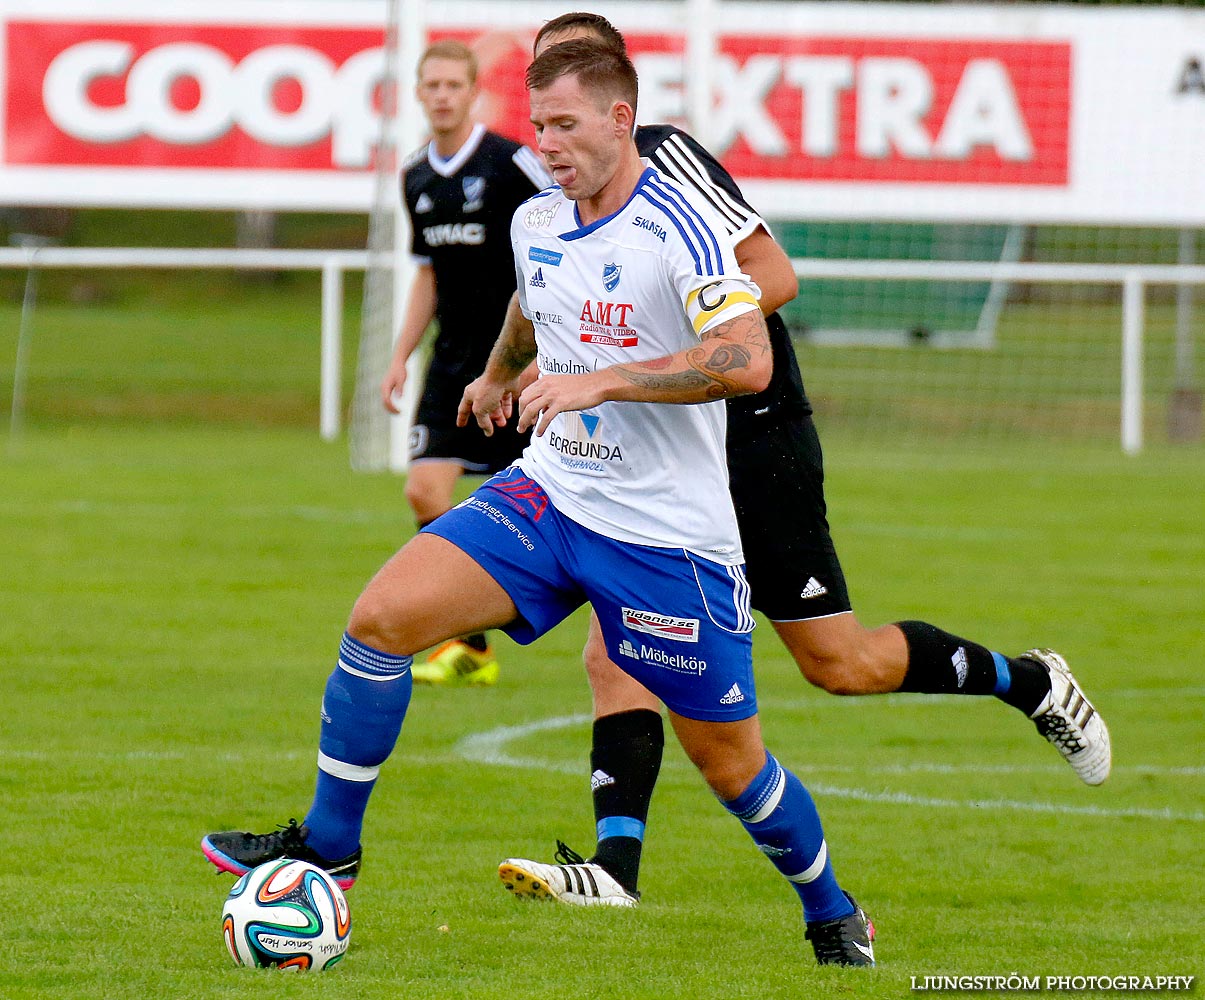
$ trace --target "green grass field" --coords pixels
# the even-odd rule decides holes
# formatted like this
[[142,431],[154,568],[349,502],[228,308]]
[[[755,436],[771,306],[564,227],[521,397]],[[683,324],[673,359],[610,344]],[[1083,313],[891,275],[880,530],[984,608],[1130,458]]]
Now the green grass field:
[[501,890],[493,870],[506,855],[548,856],[558,836],[587,854],[593,844],[587,761],[589,700],[578,658],[585,627],[580,613],[532,648],[500,641],[504,676],[495,690],[417,690],[399,746],[378,787],[365,832],[366,872],[350,894],[354,937],[347,960],[326,976],[294,977],[233,967],[222,946],[218,915],[232,879],[214,874],[197,847],[203,833],[234,826],[259,830],[305,812],[312,788],[319,696],[350,606],[364,581],[412,530],[398,479],[349,474],[344,444],[321,445],[315,429],[40,417],[0,457],[0,634],[6,693],[0,748],[4,918],[0,998],[77,998],[903,997],[926,974],[1199,975],[1205,971],[1199,850],[1205,839],[1202,491],[1205,461],[1199,450],[1156,449],[1129,461],[1111,450],[1005,449],[927,456],[829,446],[831,512],[856,603],[867,623],[920,616],[1010,652],[1045,643],[1064,651],[1112,727],[1115,773],[1101,789],[1086,789],[1018,714],[993,700],[888,697],[841,700],[806,687],[767,626],[757,630],[758,676],[767,742],[814,790],[839,874],[879,925],[878,968],[868,972],[815,968],[794,896],[702,785],[672,740],[650,819],[639,910],[608,913],[520,903]]

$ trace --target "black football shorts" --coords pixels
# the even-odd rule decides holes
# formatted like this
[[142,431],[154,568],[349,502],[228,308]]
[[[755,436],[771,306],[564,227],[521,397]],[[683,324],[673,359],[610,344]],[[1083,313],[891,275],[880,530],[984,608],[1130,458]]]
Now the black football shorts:
[[458,462],[468,474],[491,474],[507,467],[519,457],[530,440],[530,430],[520,435],[515,428],[517,413],[504,427],[496,428],[492,435],[487,437],[473,420],[463,428],[456,426],[456,414],[463,389],[463,385],[449,386],[433,385],[429,382],[420,401],[409,439],[409,461],[413,463],[429,460]]
[[755,423],[750,433],[729,431],[728,456],[731,492],[742,539],[752,606],[774,621],[792,621],[819,618],[852,610],[844,576],[829,530],[823,486],[823,462],[820,442],[811,416],[781,414],[761,425]]

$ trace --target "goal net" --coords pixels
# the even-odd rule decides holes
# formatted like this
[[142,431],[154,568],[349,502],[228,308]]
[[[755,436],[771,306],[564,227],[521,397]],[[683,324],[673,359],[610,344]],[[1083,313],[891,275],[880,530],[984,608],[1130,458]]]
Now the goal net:
[[[1205,259],[1205,235],[1198,229],[1055,226],[930,225],[869,223],[813,224],[791,222],[779,226],[779,236],[802,271],[798,298],[783,311],[793,335],[800,366],[825,437],[849,445],[929,448],[998,446],[1004,442],[1118,445],[1124,418],[1124,278],[1128,272],[1161,276],[1134,293],[1142,313],[1137,420],[1147,441],[1201,441],[1201,394],[1197,361],[1203,334],[1199,283],[1168,281],[1162,267],[1190,267]],[[976,261],[981,280],[941,280]],[[859,277],[863,265],[889,276],[894,264],[907,279]]]

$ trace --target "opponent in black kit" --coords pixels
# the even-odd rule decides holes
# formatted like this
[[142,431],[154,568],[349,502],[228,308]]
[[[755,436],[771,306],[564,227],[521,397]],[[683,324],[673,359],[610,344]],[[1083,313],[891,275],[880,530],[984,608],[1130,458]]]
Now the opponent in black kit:
[[[539,157],[528,148],[491,132],[469,115],[476,96],[477,61],[469,48],[459,41],[443,40],[428,47],[419,62],[417,94],[429,121],[433,138],[403,165],[402,194],[412,227],[412,252],[418,264],[390,368],[381,386],[383,405],[394,414],[407,375],[407,362],[433,318],[438,321],[438,331],[410,439],[406,496],[420,528],[449,509],[457,480],[463,473],[491,473],[508,466],[521,452],[528,438],[508,426],[488,439],[477,430],[456,427],[456,414],[463,387],[482,371],[516,283],[508,229],[516,207],[551,181]],[[499,666],[483,634],[446,643],[413,668],[415,681],[448,684],[494,684]]]

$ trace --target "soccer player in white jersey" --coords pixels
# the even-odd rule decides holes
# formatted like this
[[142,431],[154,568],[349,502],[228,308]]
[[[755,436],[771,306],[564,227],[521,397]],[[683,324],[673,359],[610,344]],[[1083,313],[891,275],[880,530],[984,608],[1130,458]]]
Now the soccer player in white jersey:
[[271,834],[213,833],[202,841],[207,856],[222,869],[237,873],[281,855],[312,860],[351,883],[359,870],[361,822],[380,766],[394,747],[409,700],[412,655],[442,638],[481,628],[501,627],[520,642],[532,642],[587,600],[595,607],[610,655],[666,703],[680,743],[725,807],[734,814],[798,894],[818,962],[873,965],[872,928],[862,911],[838,885],[815,805],[803,785],[766,750],[760,736],[752,671],[748,595],[724,458],[725,397],[764,389],[770,378],[770,347],[754,286],[739,270],[717,222],[641,161],[632,140],[637,76],[626,56],[587,41],[576,41],[549,49],[528,68],[532,115],[542,153],[559,187],[536,196],[516,213],[511,236],[528,325],[521,335],[497,342],[483,376],[470,386],[461,407],[486,428],[508,418],[522,372],[536,358],[542,376],[518,395],[518,427],[535,431],[522,459],[417,535],[384,566],[357,601],[323,700],[317,791],[306,820]]
[[[759,393],[728,398],[727,444],[730,485],[744,552],[751,606],[764,614],[809,681],[835,694],[854,695],[895,692],[992,696],[1025,714],[1086,783],[1096,785],[1107,779],[1112,761],[1108,728],[1061,656],[1050,649],[1033,649],[1012,658],[925,621],[909,620],[873,628],[862,625],[855,613],[828,519],[821,444],[786,325],[776,310],[796,296],[797,282],[791,263],[724,167],[690,136],[669,124],[644,124],[635,131],[637,149],[654,168],[715,209],[733,242],[738,265],[758,283],[773,356],[772,384]],[[664,730],[658,699],[611,662],[596,619],[592,619],[583,658],[593,693],[594,722],[588,772],[596,822],[596,849],[587,859],[557,840],[556,864],[508,857],[497,870],[508,891],[529,896],[536,880],[542,897],[574,905],[635,905],[647,815],[663,754]],[[627,54],[624,36],[602,15],[577,10],[551,19],[535,34],[534,54],[574,38],[588,38]],[[513,299],[507,320],[521,315]]]

